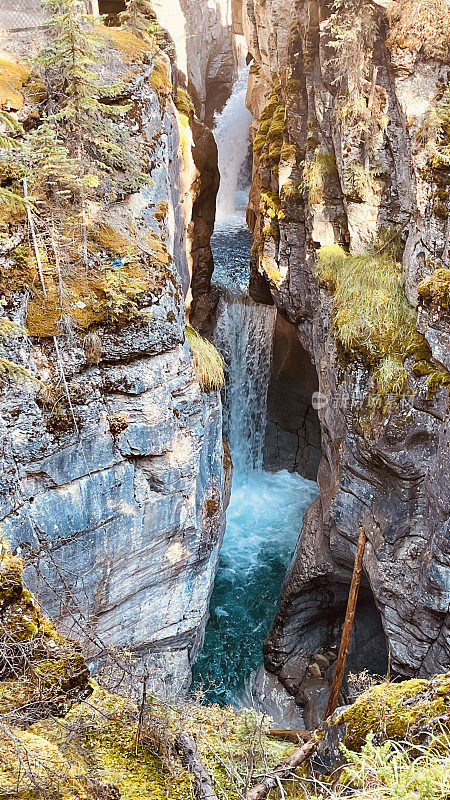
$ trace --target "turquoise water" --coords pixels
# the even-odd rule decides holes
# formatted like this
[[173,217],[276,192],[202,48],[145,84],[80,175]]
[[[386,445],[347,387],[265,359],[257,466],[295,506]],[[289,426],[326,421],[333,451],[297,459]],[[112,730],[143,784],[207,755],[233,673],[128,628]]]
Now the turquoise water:
[[231,703],[239,704],[239,696],[244,693],[253,673],[262,662],[262,646],[274,614],[282,583],[299,534],[303,513],[317,495],[317,484],[283,470],[273,475],[262,471],[251,474],[247,479],[238,476],[234,478],[231,500],[227,515],[227,528],[210,608],[210,618],[207,626],[204,646],[194,670],[194,682],[204,686],[207,700],[224,705]]

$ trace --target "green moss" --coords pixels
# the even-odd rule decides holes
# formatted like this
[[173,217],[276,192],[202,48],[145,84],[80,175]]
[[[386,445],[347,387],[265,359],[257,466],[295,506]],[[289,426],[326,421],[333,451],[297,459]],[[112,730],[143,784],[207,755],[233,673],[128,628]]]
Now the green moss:
[[286,111],[285,106],[280,100],[280,93],[278,89],[275,89],[270,96],[268,101],[260,117],[260,126],[255,137],[253,144],[253,152],[258,156],[260,163],[269,166],[272,170],[274,174],[277,174],[280,160],[285,143],[284,141],[286,133]]
[[187,89],[178,86],[177,90],[175,102],[176,107],[179,113],[185,114],[189,118],[195,116],[195,107],[192,99]]
[[96,30],[99,34],[112,42],[121,53],[124,61],[128,63],[132,63],[137,62],[142,64],[152,50],[151,42],[127,30],[120,28],[101,25],[97,25]]
[[336,719],[336,724],[346,723],[345,746],[353,750],[359,750],[363,745],[369,732],[382,733],[385,738],[392,740],[403,740],[408,735],[412,736],[424,724],[436,717],[445,713],[450,701],[450,673],[436,676],[431,681],[423,680],[412,680],[399,683],[382,683],[371,688],[364,693]]
[[280,161],[287,162],[295,162],[299,156],[300,152],[298,146],[294,143],[288,143],[287,141],[283,141],[280,156]]
[[97,267],[90,269],[87,276],[77,268],[72,269],[64,276],[62,300],[59,289],[59,278],[53,265],[46,260],[47,255],[42,253],[46,291],[45,297],[39,281],[35,283],[27,308],[27,331],[33,337],[51,337],[60,334],[60,321],[63,315],[69,316],[80,330],[88,330],[91,326],[108,323],[120,327],[137,320],[147,324],[150,319],[148,307],[152,300],[151,295],[159,296],[171,279],[171,274],[167,267],[170,261],[165,244],[153,233],[148,234],[143,245],[132,234],[126,235],[105,222],[101,225],[95,225],[89,231],[90,249],[97,255]]
[[260,197],[260,204],[259,208],[262,215],[269,217],[271,220],[284,221],[289,221],[290,217],[286,210],[283,207],[279,195],[274,192],[268,191],[262,191]]
[[436,269],[433,274],[422,281],[417,287],[417,291],[424,304],[433,308],[439,311],[450,312],[450,269],[444,268]]
[[168,76],[165,63],[162,59],[155,55],[153,70],[150,80],[150,84],[157,93],[162,103],[169,96],[172,90],[172,84]]
[[262,233],[264,237],[271,237],[276,240],[279,240],[280,235],[279,227],[275,219],[275,221],[265,224],[263,228]]

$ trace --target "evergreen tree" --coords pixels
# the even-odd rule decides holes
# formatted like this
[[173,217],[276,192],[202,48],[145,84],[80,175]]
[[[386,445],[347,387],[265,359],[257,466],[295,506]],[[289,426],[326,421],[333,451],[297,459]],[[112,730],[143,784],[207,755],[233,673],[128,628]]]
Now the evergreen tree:
[[24,155],[27,166],[29,187],[37,202],[53,201],[56,206],[69,200],[78,195],[81,189],[83,181],[80,177],[80,173],[78,161],[70,156],[68,148],[59,140],[56,125],[46,117],[43,122],[32,132],[26,137],[24,145]]
[[47,186],[45,191],[59,201],[71,195],[80,212],[79,217],[84,265],[88,267],[87,230],[87,202],[101,192],[112,200],[122,192],[135,188],[143,182],[141,158],[125,126],[120,124],[120,119],[129,111],[129,106],[118,105],[114,102],[123,90],[122,84],[103,85],[98,73],[104,41],[94,30],[94,16],[87,14],[83,0],[43,0],[43,6],[51,15],[48,24],[48,42],[34,62],[41,71],[47,88],[48,100],[48,120],[35,131],[37,172],[35,183]]
[[126,5],[126,9],[119,15],[120,23],[137,35],[147,34],[151,39],[155,47],[159,44],[160,34],[160,29],[154,12],[150,0],[127,0]]
[[[7,111],[0,109],[0,151],[4,151],[6,159],[16,150],[19,149],[17,135],[23,134],[23,129],[19,122]],[[16,192],[0,186],[0,207],[12,213],[16,213],[25,207],[26,203],[23,197]]]
[[83,175],[90,175],[92,188],[108,174],[111,178],[113,170],[119,170],[127,174],[124,184],[117,179],[111,189],[131,189],[143,181],[142,160],[126,128],[120,122],[130,109],[130,105],[114,103],[124,90],[122,82],[106,85],[100,79],[98,71],[104,49],[104,39],[95,32],[94,23],[95,17],[86,13],[83,0],[43,0],[43,5],[52,15],[48,24],[49,41],[37,58],[36,63],[43,70],[49,96],[49,115],[54,116],[72,157],[76,157],[83,166]]

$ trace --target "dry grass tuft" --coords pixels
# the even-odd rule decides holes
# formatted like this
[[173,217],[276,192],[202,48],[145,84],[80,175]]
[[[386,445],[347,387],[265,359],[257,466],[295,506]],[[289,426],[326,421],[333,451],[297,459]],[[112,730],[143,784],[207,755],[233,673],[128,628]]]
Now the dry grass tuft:
[[332,153],[323,153],[317,148],[315,152],[314,157],[311,161],[306,161],[304,165],[302,182],[304,187],[308,189],[309,195],[309,202],[313,205],[323,202],[327,179],[337,175],[336,159]]
[[195,370],[200,386],[203,391],[210,391],[216,389],[220,389],[224,383],[224,362],[222,357],[212,343],[202,337],[193,327],[187,325],[186,330],[186,336],[190,348]]
[[396,259],[392,249],[386,248],[364,255],[352,256],[337,244],[320,248],[318,256],[318,276],[321,283],[333,293],[336,337],[350,355],[360,354],[367,363],[376,367],[374,378],[379,393],[383,395],[389,392],[402,393],[406,385],[407,375],[403,362],[414,339],[416,315],[415,309],[410,305],[405,295],[402,265]]

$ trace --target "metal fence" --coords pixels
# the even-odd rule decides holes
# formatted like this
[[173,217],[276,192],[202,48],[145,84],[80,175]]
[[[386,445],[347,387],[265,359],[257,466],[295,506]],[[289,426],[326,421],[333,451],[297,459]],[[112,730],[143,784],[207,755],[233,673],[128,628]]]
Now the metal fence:
[[[44,23],[45,17],[40,0],[0,0],[0,29],[7,31],[27,30],[40,27]],[[86,0],[87,10],[92,13],[98,14],[98,0]]]

